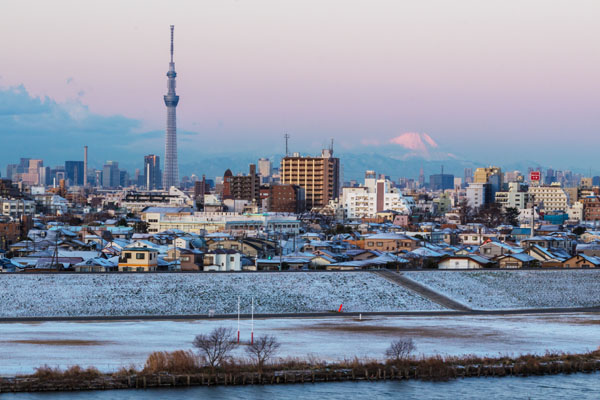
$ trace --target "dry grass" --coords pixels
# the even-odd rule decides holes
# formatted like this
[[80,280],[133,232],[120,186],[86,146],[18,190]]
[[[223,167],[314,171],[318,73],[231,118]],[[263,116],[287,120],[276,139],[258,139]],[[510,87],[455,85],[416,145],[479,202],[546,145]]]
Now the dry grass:
[[124,367],[119,368],[116,372],[112,373],[113,378],[114,377],[125,377],[130,376],[137,375],[139,372],[134,364],[132,364],[128,367]]
[[[309,355],[305,358],[292,357],[276,359],[264,365],[261,372],[268,373],[286,371],[315,371],[316,373],[339,370],[351,370],[361,374],[366,372],[372,376],[382,371],[410,371],[421,379],[453,379],[467,367],[471,369],[469,375],[478,374],[478,370],[489,368],[488,372],[497,370],[500,375],[512,374],[519,375],[537,375],[552,372],[572,372],[586,370],[586,365],[592,365],[600,359],[600,349],[586,353],[574,354],[548,352],[541,355],[523,355],[516,357],[501,354],[495,357],[482,357],[473,355],[453,356],[410,357],[402,360],[389,360],[383,363],[379,360],[366,358],[356,358],[329,363],[320,359],[314,355]],[[215,372],[197,355],[190,351],[175,351],[173,352],[154,352],[148,358],[142,371],[137,371],[135,366],[124,367],[111,375],[115,377],[122,377],[143,374],[154,374],[165,373],[174,374],[219,373],[234,374],[258,372],[255,363],[250,359],[240,359],[228,358]],[[103,376],[97,369],[91,367],[86,369],[76,366],[63,370],[45,365],[37,369],[32,377],[47,381],[66,380],[90,381]]]
[[142,373],[151,374],[165,372],[175,374],[196,373],[201,369],[199,357],[191,351],[178,350],[173,352],[152,352],[146,361]]
[[77,365],[71,366],[66,370],[62,370],[59,368],[53,368],[46,365],[36,368],[36,372],[32,376],[42,380],[91,380],[96,379],[102,376],[101,372],[94,367],[89,367],[85,369]]

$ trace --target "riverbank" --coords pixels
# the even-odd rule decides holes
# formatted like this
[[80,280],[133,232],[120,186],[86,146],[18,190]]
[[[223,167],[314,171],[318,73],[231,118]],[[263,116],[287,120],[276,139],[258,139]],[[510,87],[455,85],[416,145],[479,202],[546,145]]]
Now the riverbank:
[[214,371],[184,362],[159,366],[147,365],[143,370],[125,369],[108,374],[100,372],[93,368],[83,369],[76,366],[63,371],[42,366],[34,374],[22,376],[0,378],[0,392],[82,391],[87,390],[140,389],[174,387],[287,384],[352,381],[421,380],[447,380],[461,378],[494,376],[494,377],[584,373],[597,372],[600,368],[600,349],[592,352],[577,354],[524,355],[516,358],[505,357],[483,358],[469,356],[459,357],[432,357],[384,362],[354,360],[329,364],[316,360],[286,359],[267,365],[259,373],[252,364],[236,359]]

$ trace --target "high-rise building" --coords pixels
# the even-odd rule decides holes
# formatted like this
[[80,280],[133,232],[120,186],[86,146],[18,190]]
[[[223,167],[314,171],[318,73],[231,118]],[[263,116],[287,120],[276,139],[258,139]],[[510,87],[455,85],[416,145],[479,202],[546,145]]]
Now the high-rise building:
[[438,174],[430,175],[429,184],[429,188],[434,191],[439,190],[454,189],[454,175],[449,174],[445,174],[441,173],[443,174]]
[[[302,213],[305,209],[305,193],[304,189],[297,185],[273,185],[267,188],[267,193],[268,211],[273,212]],[[264,199],[263,201],[263,207],[264,205]]]
[[272,164],[270,160],[265,158],[260,158],[258,161],[258,172],[261,177],[265,181],[269,179],[267,178],[270,178],[272,174]]
[[84,146],[84,170],[83,183],[84,187],[87,187],[88,185],[87,175],[88,173],[88,145]]
[[333,157],[333,150],[331,149],[324,149],[319,157],[302,157],[297,153],[284,157],[281,161],[280,175],[282,184],[288,184],[297,185],[305,189],[306,207],[308,210],[326,206],[330,201],[339,197],[340,185],[339,174],[340,176],[340,167],[339,158]]
[[477,168],[474,175],[474,183],[489,184],[486,195],[492,202],[495,197],[496,192],[502,191],[504,186],[504,176],[500,167],[491,166],[484,168]]
[[494,175],[498,175],[500,179],[500,185],[502,185],[504,180],[503,181],[503,176],[502,171],[500,167],[491,166],[484,168],[477,168],[474,174],[474,178],[473,183],[489,183],[490,176]]
[[6,178],[11,180],[15,178],[17,173],[18,173],[18,164],[8,164],[6,167]]
[[84,165],[84,161],[66,161],[65,164],[66,177],[70,185],[75,186],[82,186],[84,183],[85,170]]
[[17,173],[27,173],[29,169],[29,161],[32,159],[28,158],[20,158],[20,162],[18,165],[17,169]]
[[256,165],[250,163],[248,175],[240,175],[234,176],[229,169],[225,173],[223,181],[223,199],[245,200],[252,201],[254,200],[258,202],[260,199],[260,179],[256,172]]
[[569,204],[569,196],[561,186],[559,183],[554,183],[548,186],[529,186],[528,192],[529,196],[535,203],[541,209],[545,211],[567,211]]
[[514,208],[523,209],[527,207],[529,200],[529,194],[526,187],[522,184],[518,182],[508,182],[508,191],[501,191],[495,193],[495,202],[499,204],[504,208],[512,207]]
[[120,182],[120,177],[121,179],[120,172],[118,166],[118,162],[112,161],[107,161],[103,168],[102,175],[102,187],[107,188],[114,188],[119,186]]
[[28,159],[29,166],[27,172],[21,173],[21,181],[30,185],[36,185],[40,184],[40,169],[43,168],[43,161],[39,159]]
[[472,168],[465,168],[464,171],[464,183],[467,184],[473,182],[473,173]]
[[355,187],[345,187],[342,189],[341,204],[345,211],[348,218],[375,218],[378,212],[389,211],[406,214],[410,213],[410,203],[403,197],[402,192],[393,186],[392,182],[384,177],[377,178],[375,171],[369,170],[365,174],[365,181],[363,186]]
[[161,181],[161,177],[160,160],[159,156],[151,154],[151,155],[144,156],[144,185],[147,190],[154,190],[162,188]]
[[168,190],[172,186],[177,187],[179,179],[177,149],[176,122],[176,108],[180,98],[176,94],[176,76],[175,67],[173,59],[174,47],[173,49],[174,30],[174,26],[170,25],[171,37],[170,56],[169,71],[167,72],[168,82],[168,92],[164,97],[164,101],[167,108],[167,122],[165,146],[165,161],[163,181],[163,187]]
[[470,184],[466,189],[466,197],[469,205],[473,208],[479,208],[487,204],[491,203],[490,199],[491,197],[490,185],[486,183],[479,183],[475,182]]

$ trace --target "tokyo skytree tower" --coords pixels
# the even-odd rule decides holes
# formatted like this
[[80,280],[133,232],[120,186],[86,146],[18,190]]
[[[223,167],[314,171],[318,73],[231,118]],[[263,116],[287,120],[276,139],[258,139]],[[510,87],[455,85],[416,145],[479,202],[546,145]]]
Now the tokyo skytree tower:
[[163,179],[163,188],[167,190],[172,186],[178,187],[179,174],[178,169],[177,144],[176,123],[176,108],[180,98],[176,94],[176,76],[175,67],[173,59],[174,47],[173,48],[174,25],[170,25],[171,34],[171,38],[169,72],[167,72],[168,82],[168,92],[164,97],[164,101],[167,108],[167,122],[165,142],[165,159]]

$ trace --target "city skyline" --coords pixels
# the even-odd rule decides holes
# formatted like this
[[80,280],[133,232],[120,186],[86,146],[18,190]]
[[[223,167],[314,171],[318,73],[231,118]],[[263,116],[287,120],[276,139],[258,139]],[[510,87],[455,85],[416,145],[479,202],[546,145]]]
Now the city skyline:
[[[164,124],[158,97],[163,95],[164,27],[174,22],[181,29],[180,54],[185,103],[180,109],[180,163],[201,162],[214,153],[223,155],[250,152],[257,156],[283,153],[283,132],[290,132],[293,150],[315,155],[330,136],[336,139],[337,155],[385,152],[400,157],[414,150],[406,134],[426,134],[435,142],[435,153],[416,154],[426,159],[461,159],[483,164],[526,162],[561,168],[588,171],[594,147],[600,144],[596,134],[600,124],[593,105],[598,104],[600,66],[595,19],[600,9],[593,1],[576,4],[539,2],[488,4],[464,1],[450,6],[437,1],[427,5],[380,4],[328,2],[315,13],[309,4],[260,2],[256,5],[232,2],[190,4],[178,11],[150,1],[144,17],[134,18],[136,4],[107,3],[106,9],[118,12],[110,28],[99,25],[106,11],[94,5],[62,7],[11,5],[0,19],[1,33],[14,38],[7,43],[7,53],[12,55],[0,78],[0,105],[3,122],[0,137],[14,145],[0,154],[3,160],[12,155],[44,158],[43,151],[54,150],[47,162],[54,163],[79,156],[82,145],[90,145],[90,164],[98,166],[106,161],[163,152]],[[556,145],[567,135],[575,139],[571,150]],[[18,30],[27,30],[29,35],[9,35]]]

